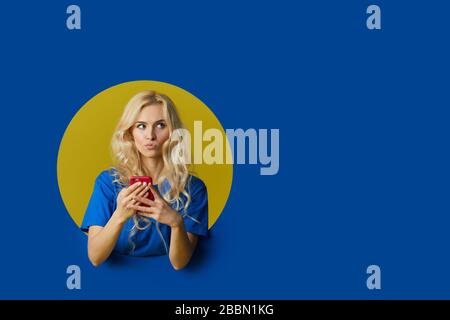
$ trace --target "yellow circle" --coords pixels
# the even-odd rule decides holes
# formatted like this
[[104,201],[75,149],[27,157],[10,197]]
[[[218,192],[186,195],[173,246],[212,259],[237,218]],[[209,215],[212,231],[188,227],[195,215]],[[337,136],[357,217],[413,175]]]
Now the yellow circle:
[[[76,114],[66,129],[59,148],[57,164],[57,175],[60,192],[67,210],[76,224],[80,226],[92,192],[95,179],[101,171],[112,166],[112,162],[110,150],[110,141],[117,123],[129,99],[141,90],[153,90],[169,96],[174,102],[186,129],[194,133],[194,121],[202,121],[203,132],[211,128],[217,129],[226,137],[224,129],[215,115],[204,103],[188,92],[176,86],[166,83],[154,81],[133,81],[116,85],[101,92],[88,101]],[[209,217],[209,229],[216,222],[226,204],[231,188],[233,173],[233,164],[190,164],[190,171],[204,181],[208,191]],[[225,138],[224,145],[226,152],[230,151],[229,141]],[[192,134],[191,151],[194,147],[194,138]]]

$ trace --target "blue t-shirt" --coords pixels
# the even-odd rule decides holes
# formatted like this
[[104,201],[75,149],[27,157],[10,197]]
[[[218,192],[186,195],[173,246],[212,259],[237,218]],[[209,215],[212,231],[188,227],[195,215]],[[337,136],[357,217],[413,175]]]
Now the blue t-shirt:
[[[113,251],[123,254],[138,256],[166,255],[170,247],[171,228],[150,218],[152,222],[149,228],[141,231],[137,231],[130,241],[129,236],[135,222],[130,217],[124,225]],[[114,181],[113,170],[104,170],[96,179],[93,192],[86,210],[83,221],[80,229],[88,233],[89,226],[105,226],[117,207],[117,196],[123,187],[120,183]],[[191,195],[191,201],[186,211],[182,208],[177,212],[184,217],[184,225],[186,231],[202,237],[208,237],[208,200],[206,187],[202,180],[190,174],[185,190]],[[153,186],[163,195],[170,187],[168,180],[165,180],[160,191],[157,185]],[[182,201],[186,202],[185,194],[181,194]],[[171,205],[175,210],[177,208],[175,203]],[[145,220],[139,226],[145,225]]]

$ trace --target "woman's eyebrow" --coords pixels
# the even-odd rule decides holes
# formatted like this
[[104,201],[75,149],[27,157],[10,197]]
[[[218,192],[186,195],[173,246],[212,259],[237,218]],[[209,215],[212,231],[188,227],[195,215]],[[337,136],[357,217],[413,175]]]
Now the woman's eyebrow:
[[[141,123],[148,124],[148,122],[144,121],[136,121],[136,123]],[[165,121],[165,119],[162,119],[158,120],[152,123],[162,122],[160,121]]]

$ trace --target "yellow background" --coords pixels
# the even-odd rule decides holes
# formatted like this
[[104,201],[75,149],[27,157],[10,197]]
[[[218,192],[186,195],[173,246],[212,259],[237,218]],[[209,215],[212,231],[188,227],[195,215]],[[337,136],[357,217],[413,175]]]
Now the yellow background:
[[[168,95],[174,102],[185,126],[191,133],[191,148],[192,160],[194,144],[193,129],[194,120],[201,120],[203,124],[203,132],[210,128],[219,129],[226,138],[225,131],[216,116],[204,103],[188,92],[174,85],[155,81],[133,81],[117,85],[103,91],[95,96],[84,105],[73,118],[67,128],[60,145],[57,163],[57,174],[59,187],[62,198],[68,212],[76,224],[80,226],[93,189],[95,179],[100,172],[112,166],[110,147],[110,141],[116,125],[127,103],[133,95],[143,90],[153,90]],[[215,223],[225,206],[231,189],[233,173],[233,164],[195,164],[190,166],[190,170],[204,181],[208,191],[209,213],[209,229]],[[230,148],[228,140],[224,139],[224,151]],[[204,147],[210,142],[203,142]]]

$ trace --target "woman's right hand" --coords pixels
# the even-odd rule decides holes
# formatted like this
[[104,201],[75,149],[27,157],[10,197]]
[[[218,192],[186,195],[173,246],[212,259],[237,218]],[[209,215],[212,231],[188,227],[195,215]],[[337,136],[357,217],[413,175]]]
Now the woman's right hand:
[[119,193],[117,197],[117,208],[114,214],[124,223],[131,217],[135,214],[135,210],[128,207],[131,205],[135,205],[139,201],[134,200],[137,196],[142,197],[146,197],[149,190],[149,186],[145,183],[137,182],[130,186],[122,189]]

